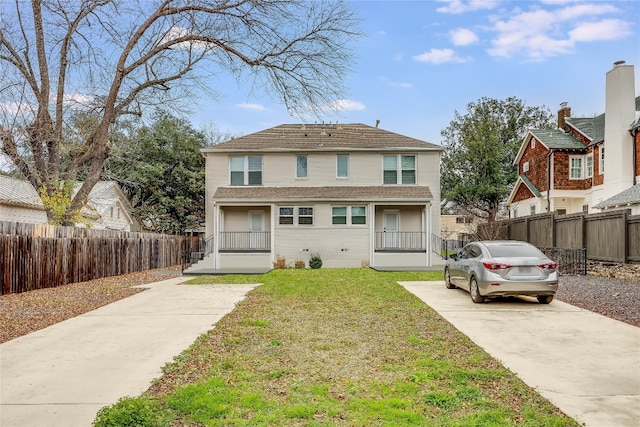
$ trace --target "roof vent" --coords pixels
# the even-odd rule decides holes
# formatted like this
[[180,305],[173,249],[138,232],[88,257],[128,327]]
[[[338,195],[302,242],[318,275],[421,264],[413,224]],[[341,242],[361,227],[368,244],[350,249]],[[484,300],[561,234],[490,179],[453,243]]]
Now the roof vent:
[[627,62],[624,60],[620,60],[613,63],[614,67],[620,66],[625,64]]
[[378,128],[380,123],[380,121],[381,120],[377,119],[376,120],[375,128]]

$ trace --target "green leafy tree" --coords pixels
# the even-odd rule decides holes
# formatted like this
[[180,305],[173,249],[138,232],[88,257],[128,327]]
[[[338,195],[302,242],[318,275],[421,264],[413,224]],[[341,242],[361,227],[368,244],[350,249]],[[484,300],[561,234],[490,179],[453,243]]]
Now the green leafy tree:
[[441,133],[444,145],[444,151],[441,162],[441,185],[443,197],[454,202],[463,210],[487,223],[480,238],[494,238],[497,232],[495,225],[495,221],[502,204],[508,196],[517,178],[517,169],[513,162],[528,129],[535,128],[552,128],[554,124],[551,112],[545,107],[532,107],[525,105],[524,101],[514,97],[501,100],[484,97],[479,100],[468,104],[466,114],[462,115],[456,111],[454,120]]
[[[113,125],[124,117],[140,116],[150,106],[168,105],[190,109],[200,90],[215,96],[218,76],[230,75],[255,88],[259,88],[280,102],[293,114],[317,113],[344,96],[346,79],[352,63],[352,43],[359,35],[359,21],[351,3],[342,1],[267,0],[126,0],[40,0],[22,1],[0,1],[0,150],[8,157],[22,175],[38,190],[54,198],[59,184],[83,182],[72,197],[61,223],[72,226],[74,216],[86,203],[88,195],[99,179],[111,150],[109,134]],[[73,150],[67,148],[70,117],[85,112],[92,119],[89,127],[74,135]],[[47,215],[51,220],[55,214],[47,207]]]
[[204,159],[199,150],[207,144],[205,134],[194,129],[186,120],[178,118],[164,112],[158,112],[149,126],[136,127],[130,124],[127,129],[121,129],[112,135],[112,156],[105,166],[104,177],[118,181],[134,207],[133,213],[135,217],[158,232],[172,234],[178,234],[199,228],[204,223]]

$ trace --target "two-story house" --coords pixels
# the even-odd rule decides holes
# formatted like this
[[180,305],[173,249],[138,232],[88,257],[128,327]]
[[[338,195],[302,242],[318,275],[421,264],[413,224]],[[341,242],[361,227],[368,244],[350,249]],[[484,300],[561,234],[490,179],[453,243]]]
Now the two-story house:
[[207,255],[196,265],[200,269],[271,268],[277,259],[285,259],[287,265],[292,266],[297,259],[307,263],[312,254],[319,254],[325,267],[425,267],[431,265],[431,235],[440,235],[439,211],[440,193],[440,146],[363,124],[285,124],[230,140],[202,150],[206,160],[206,215]]
[[[98,181],[89,194],[87,204],[81,209],[82,222],[75,225],[79,227],[87,227],[95,229],[102,229],[126,231],[131,231],[135,226],[135,222],[130,213],[132,209],[130,202],[115,181]],[[0,175],[0,221],[8,221],[39,224],[47,223],[48,219],[41,199],[37,191],[28,181]],[[80,184],[76,184],[75,192],[80,188]]]
[[606,75],[605,113],[591,118],[571,118],[571,110],[567,103],[562,103],[558,115],[558,129],[533,129],[528,132],[514,162],[518,169],[519,177],[508,199],[511,217],[519,217],[539,213],[555,211],[560,214],[584,212],[591,213],[611,209],[630,208],[633,214],[640,214],[640,97],[635,97],[634,67],[619,60]]

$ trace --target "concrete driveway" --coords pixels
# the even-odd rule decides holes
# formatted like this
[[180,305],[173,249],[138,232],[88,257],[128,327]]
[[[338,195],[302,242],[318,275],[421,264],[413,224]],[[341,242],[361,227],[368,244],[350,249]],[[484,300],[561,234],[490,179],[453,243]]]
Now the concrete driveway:
[[459,289],[451,290],[445,288],[444,282],[400,282],[403,286],[435,310],[449,322],[565,413],[588,427],[640,427],[640,328],[599,315],[556,300],[548,305],[538,304],[534,298],[514,298],[492,301],[485,304],[474,304],[467,292]]
[[113,403],[123,396],[136,396],[146,390],[154,379],[161,376],[161,368],[194,342],[198,336],[212,329],[216,322],[235,307],[255,285],[177,285],[187,278],[177,278],[142,286],[148,290],[82,315],[19,338],[0,344],[0,427],[75,427],[90,426],[100,408]]

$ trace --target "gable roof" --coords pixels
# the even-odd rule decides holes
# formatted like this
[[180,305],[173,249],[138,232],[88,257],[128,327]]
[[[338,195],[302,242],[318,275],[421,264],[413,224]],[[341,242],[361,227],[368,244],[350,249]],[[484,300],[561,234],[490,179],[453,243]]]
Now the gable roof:
[[605,115],[604,113],[598,116],[590,118],[578,118],[568,117],[565,119],[566,123],[590,139],[592,144],[604,141],[605,125]]
[[301,150],[305,151],[366,150],[393,150],[404,149],[434,151],[443,151],[441,146],[391,132],[378,128],[358,123],[354,124],[284,124],[224,142],[201,150],[202,153],[226,151],[282,151]]
[[396,186],[334,186],[312,187],[281,187],[239,186],[219,187],[213,196],[213,200],[238,201],[248,200],[275,201],[290,201],[294,200],[305,201],[330,201],[347,200],[352,201],[356,200],[369,201],[396,200],[401,199],[402,201],[431,200],[433,196],[428,186],[415,186],[400,185]]
[[[42,210],[44,209],[41,198],[33,186],[28,181],[1,175],[0,176],[0,203],[16,206]],[[98,181],[89,194],[87,202],[87,208],[85,213],[89,213],[92,209],[101,214],[108,208],[117,203],[121,203],[127,209],[131,208],[130,203],[115,181]],[[108,191],[113,188],[120,197],[113,197]],[[77,183],[74,189],[74,195],[79,189],[81,184]]]
[[524,175],[519,175],[517,180],[507,200],[507,205],[510,205],[513,201],[513,199],[521,185],[525,185],[526,188],[536,197],[542,197],[542,195],[535,185],[529,180],[529,178]]
[[584,150],[585,146],[579,141],[571,135],[559,129],[533,129],[529,131],[534,136],[549,149],[562,150]]
[[623,206],[631,204],[635,204],[640,203],[640,183],[639,183],[617,194],[612,197],[601,202],[594,206],[594,208],[600,209]]
[[569,134],[560,129],[530,129],[527,133],[512,164],[517,165],[522,157],[532,137],[534,137],[549,150],[559,150],[582,151],[587,148],[579,141]]
[[39,195],[32,185],[27,181],[14,178],[2,175],[0,175],[0,202],[4,202],[6,204],[10,204],[15,206],[31,208],[42,210],[44,209]]

